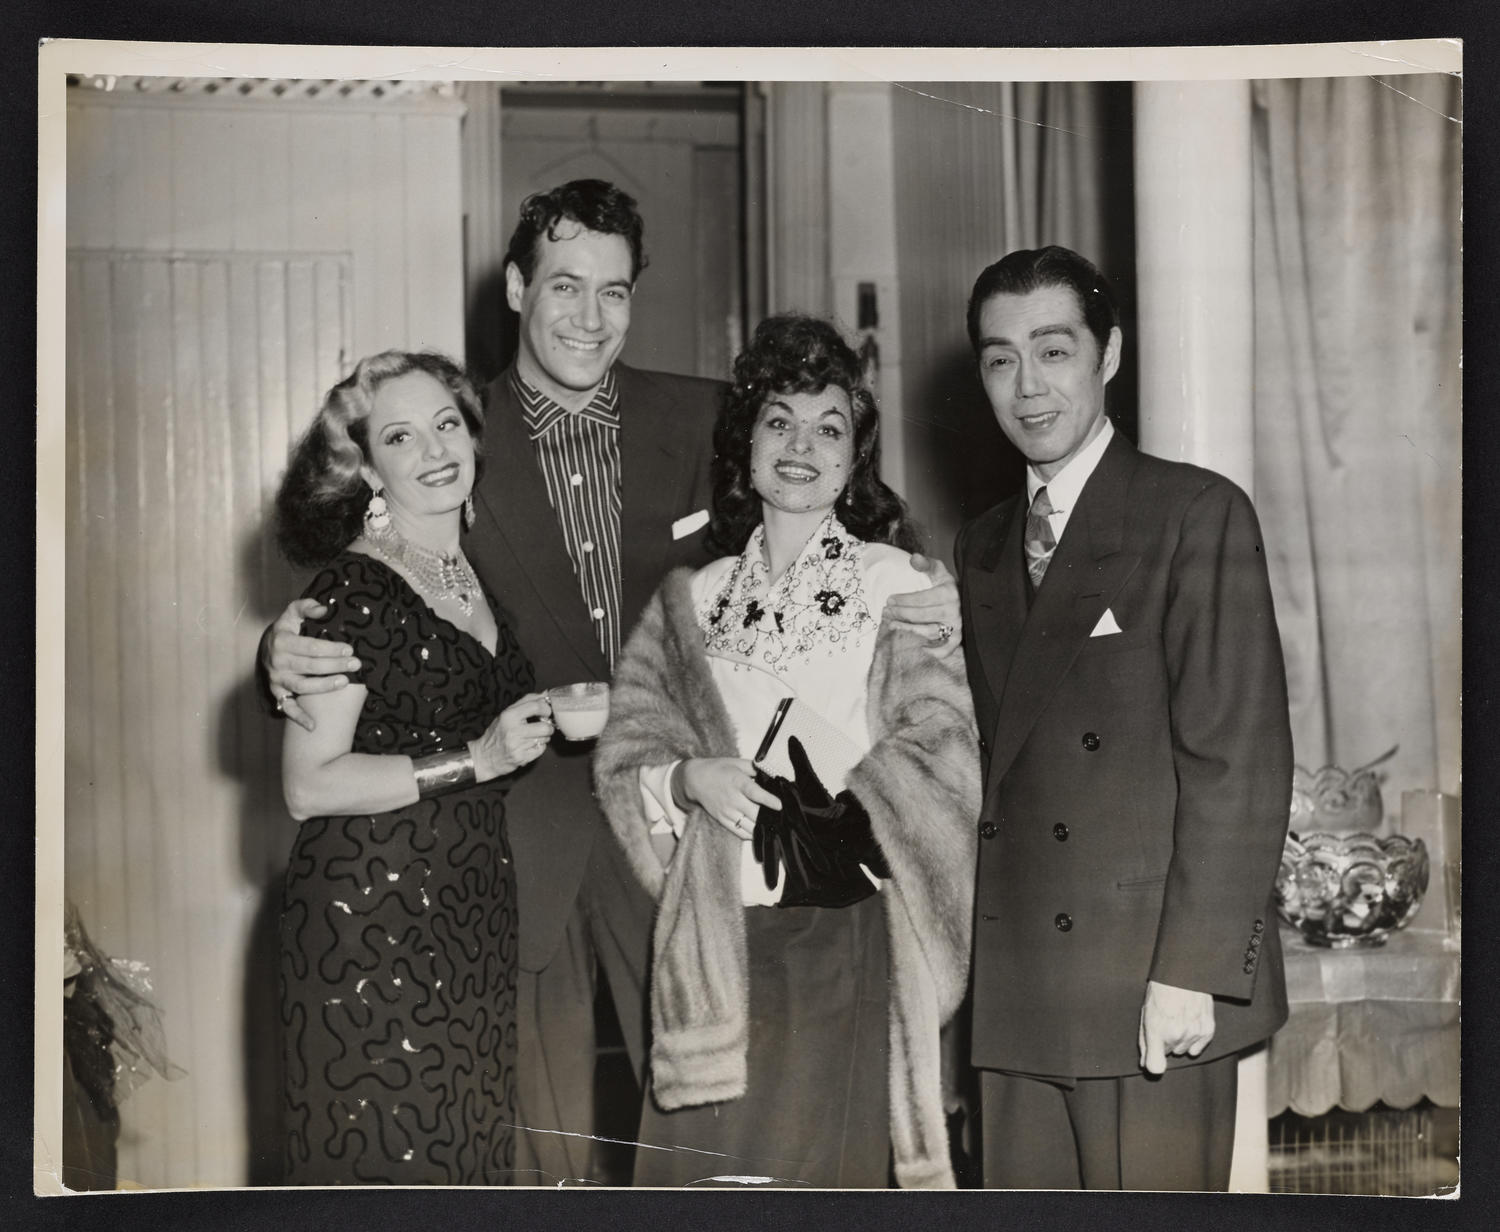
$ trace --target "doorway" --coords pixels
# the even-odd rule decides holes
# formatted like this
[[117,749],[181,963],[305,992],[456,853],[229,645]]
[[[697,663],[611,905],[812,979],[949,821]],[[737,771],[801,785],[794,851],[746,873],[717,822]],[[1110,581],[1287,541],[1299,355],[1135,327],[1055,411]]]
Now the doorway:
[[[526,196],[572,179],[597,178],[613,182],[636,199],[645,224],[646,269],[636,289],[629,338],[621,359],[636,367],[723,379],[742,344],[755,306],[757,278],[748,277],[747,206],[747,148],[756,150],[754,101],[743,83],[644,82],[588,82],[580,83],[526,83],[500,87],[500,150],[501,216],[511,227]],[[485,319],[471,334],[469,361],[477,376],[488,381],[509,363],[516,349],[516,317],[504,309],[502,280],[495,278],[491,302],[474,308]]]

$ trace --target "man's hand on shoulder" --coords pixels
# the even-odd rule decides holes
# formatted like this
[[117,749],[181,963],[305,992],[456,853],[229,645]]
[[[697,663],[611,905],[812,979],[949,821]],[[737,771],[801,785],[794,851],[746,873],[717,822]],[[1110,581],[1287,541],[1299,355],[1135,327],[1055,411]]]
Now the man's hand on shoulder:
[[933,579],[928,588],[891,596],[887,601],[883,615],[884,619],[916,628],[928,636],[933,647],[950,650],[959,646],[961,639],[961,620],[959,595],[956,580],[940,560],[916,552],[910,558],[911,567]]
[[1199,1056],[1212,1040],[1215,1030],[1213,999],[1210,994],[1152,981],[1148,983],[1140,1017],[1138,1043],[1141,1066],[1149,1073],[1160,1074],[1166,1070],[1166,1060],[1169,1055]]
[[298,695],[330,692],[347,686],[349,678],[342,673],[358,670],[360,665],[350,645],[300,635],[304,618],[318,619],[328,610],[311,598],[294,600],[262,637],[260,656],[270,691],[279,711],[287,718],[309,731],[314,730],[316,723],[297,701]]

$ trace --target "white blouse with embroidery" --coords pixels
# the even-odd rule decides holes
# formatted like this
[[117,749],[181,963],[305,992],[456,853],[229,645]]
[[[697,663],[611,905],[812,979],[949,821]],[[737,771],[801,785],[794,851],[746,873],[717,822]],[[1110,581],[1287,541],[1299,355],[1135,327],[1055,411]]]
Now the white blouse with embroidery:
[[[780,700],[791,696],[813,710],[865,754],[871,745],[866,714],[866,688],[881,615],[890,596],[928,588],[929,578],[911,566],[908,552],[888,545],[866,544],[853,537],[830,511],[791,566],[772,585],[764,548],[764,530],[758,526],[740,556],[720,558],[697,572],[690,581],[690,593],[704,636],[710,669],[735,733],[738,756],[752,758]],[[675,763],[641,768],[640,785],[652,835],[679,836],[687,816],[671,800],[670,781]],[[743,904],[773,906],[780,898],[781,884],[768,891],[762,870],[746,840],[740,865]]]

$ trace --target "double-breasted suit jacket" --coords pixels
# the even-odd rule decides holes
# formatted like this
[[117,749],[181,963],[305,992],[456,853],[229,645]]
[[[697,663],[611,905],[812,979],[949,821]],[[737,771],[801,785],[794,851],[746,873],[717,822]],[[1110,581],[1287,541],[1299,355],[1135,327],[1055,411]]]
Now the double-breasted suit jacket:
[[[601,650],[507,372],[488,386],[483,476],[475,492],[476,523],[464,544],[471,561],[509,615],[518,640],[533,663],[539,688],[610,676],[606,656]],[[707,561],[702,530],[674,539],[673,522],[710,507],[712,434],[723,386],[717,382],[616,366],[620,419],[622,609],[623,631],[627,634],[668,569]],[[559,739],[514,784],[506,817],[519,885],[519,965],[530,972],[544,969],[558,948],[596,841],[613,841],[592,794],[590,765],[593,744],[568,745]],[[649,947],[650,916],[640,921],[642,962]]]
[[957,544],[968,668],[983,749],[985,773],[975,918],[973,1060],[981,1068],[1066,1078],[1139,1074],[1138,1023],[1148,979],[1213,994],[1217,1032],[1198,1062],[1224,1056],[1269,1036],[1286,1017],[1285,987],[1271,891],[1288,819],[1292,758],[1284,669],[1257,520],[1245,493],[1216,473],[1143,455],[1117,433],[1078,498],[1041,586],[1029,600],[1022,539],[1026,515],[1025,491],[966,524]]

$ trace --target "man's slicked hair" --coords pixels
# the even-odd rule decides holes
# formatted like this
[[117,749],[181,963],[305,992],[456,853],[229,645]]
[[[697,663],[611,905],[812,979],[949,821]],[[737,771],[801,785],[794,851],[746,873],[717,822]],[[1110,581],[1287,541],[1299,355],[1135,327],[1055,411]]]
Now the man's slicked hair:
[[1074,293],[1086,324],[1098,344],[1101,363],[1112,330],[1120,324],[1116,298],[1107,278],[1088,260],[1070,249],[1054,245],[1038,249],[1013,251],[985,269],[978,277],[968,303],[967,326],[971,344],[977,355],[980,346],[979,321],[985,304],[998,294],[1025,295],[1047,287],[1066,287]]

